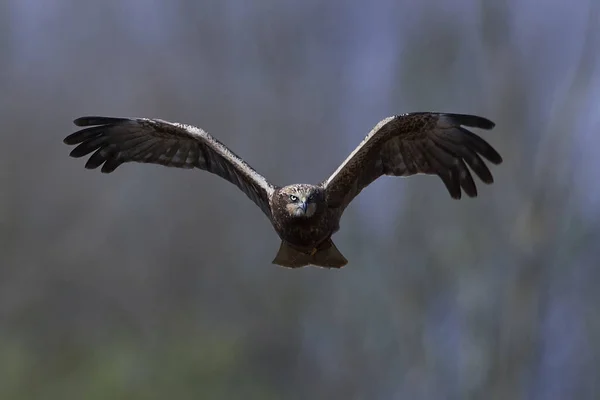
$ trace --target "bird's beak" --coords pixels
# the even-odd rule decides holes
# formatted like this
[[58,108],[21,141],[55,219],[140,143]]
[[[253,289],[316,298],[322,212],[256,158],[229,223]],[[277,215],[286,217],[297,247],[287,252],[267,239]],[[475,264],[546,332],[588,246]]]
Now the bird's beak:
[[307,209],[307,203],[304,201],[300,203],[300,206],[304,213],[306,213]]

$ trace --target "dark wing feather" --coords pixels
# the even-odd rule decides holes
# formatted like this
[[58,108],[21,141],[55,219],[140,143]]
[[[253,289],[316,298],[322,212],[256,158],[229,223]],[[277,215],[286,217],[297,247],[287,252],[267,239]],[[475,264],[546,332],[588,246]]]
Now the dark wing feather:
[[201,129],[192,126],[155,119],[133,118],[84,117],[74,120],[76,126],[88,127],[66,137],[63,142],[69,145],[78,145],[69,153],[73,157],[82,157],[92,153],[84,167],[91,169],[101,167],[102,173],[110,173],[122,164],[128,162],[150,163],[179,168],[199,168],[215,174],[238,186],[248,197],[256,203],[269,218],[271,217],[269,200],[274,188],[266,179],[216,139]]
[[503,160],[496,150],[484,140],[475,134],[462,127],[465,126],[491,130],[495,124],[487,119],[472,115],[421,112],[405,114],[384,119],[378,123],[355,150],[323,184],[326,190],[329,207],[343,209],[368,185],[382,175],[407,176],[418,174],[438,175],[453,198],[459,199],[463,190],[470,197],[477,197],[477,189],[469,168],[484,182],[488,184],[493,182],[492,174],[481,157],[495,164],[500,164]]

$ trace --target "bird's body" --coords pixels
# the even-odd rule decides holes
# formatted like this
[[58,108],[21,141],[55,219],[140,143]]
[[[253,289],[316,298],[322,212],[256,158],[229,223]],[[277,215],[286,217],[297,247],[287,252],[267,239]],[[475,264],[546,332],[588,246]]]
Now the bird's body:
[[[334,264],[328,266],[333,267],[347,262],[331,241],[331,236],[338,231],[341,214],[338,209],[328,207],[324,188],[320,185],[296,184],[275,190],[271,197],[270,204],[273,211],[272,225],[282,241],[282,246],[274,261],[276,264],[294,267],[304,265],[294,265],[305,262],[309,264],[317,260],[312,260],[320,250],[319,256],[327,256],[321,263]],[[306,211],[302,211],[302,207],[289,200],[290,193],[297,193],[298,202],[302,202],[304,194],[304,199],[309,199],[312,193],[311,201],[306,207]]]
[[453,198],[461,198],[461,190],[471,197],[477,196],[477,190],[467,165],[484,183],[493,183],[492,175],[479,155],[496,164],[502,163],[502,158],[488,143],[462,126],[490,129],[495,125],[485,118],[470,115],[434,113],[411,113],[387,118],[379,122],[360,144],[329,178],[317,185],[297,184],[280,187],[273,185],[219,141],[201,129],[192,126],[155,119],[136,118],[84,117],[75,120],[75,125],[88,127],[64,138],[65,144],[79,144],[70,154],[74,157],[81,157],[94,152],[86,164],[86,168],[96,168],[102,165],[102,172],[109,173],[125,162],[152,163],[181,168],[199,168],[216,174],[236,185],[258,206],[269,219],[282,242],[273,264],[294,268],[310,265],[339,269],[348,262],[332,242],[331,236],[339,230],[341,218],[346,207],[366,187],[381,175],[408,176],[419,174],[438,175]]
[[[271,197],[270,204],[273,211],[273,226],[281,239],[299,248],[313,249],[324,240],[333,234],[339,228],[337,225],[338,219],[327,206],[326,201],[323,195],[323,189],[319,186],[303,184],[289,186],[275,191]],[[316,194],[315,198],[311,200],[311,205],[315,210],[302,211],[301,207],[294,207],[300,211],[297,215],[293,208],[296,204],[289,202],[289,192],[297,193],[302,192],[309,193],[309,190]],[[303,199],[298,195],[298,201]],[[306,194],[306,198],[311,195]]]

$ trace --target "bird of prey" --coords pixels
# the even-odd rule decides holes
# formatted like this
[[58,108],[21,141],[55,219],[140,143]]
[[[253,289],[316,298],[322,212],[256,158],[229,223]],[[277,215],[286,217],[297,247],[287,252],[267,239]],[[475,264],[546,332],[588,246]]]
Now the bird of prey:
[[274,185],[219,141],[202,129],[189,125],[148,118],[120,118],[89,116],[75,119],[75,125],[86,128],[65,137],[64,144],[77,146],[69,153],[73,157],[82,157],[92,153],[84,167],[90,169],[101,167],[102,173],[110,173],[122,164],[128,162],[150,163],[185,169],[198,168],[215,174],[234,184],[252,200],[268,217],[281,240],[280,248],[272,263],[285,267],[296,268],[310,265],[327,268],[340,268],[347,264],[347,260],[334,245],[330,237],[339,230],[340,219],[345,209],[360,192],[376,179],[384,175],[405,177],[417,174],[438,175],[453,199],[460,199],[463,190],[469,197],[477,197],[477,190],[470,169],[486,184],[493,183],[492,174],[481,157],[494,164],[500,164],[502,159],[498,152],[483,139],[465,128],[493,129],[495,123],[485,118],[473,115],[430,112],[416,112],[391,116],[380,121],[330,177],[318,184],[294,184],[282,187]]

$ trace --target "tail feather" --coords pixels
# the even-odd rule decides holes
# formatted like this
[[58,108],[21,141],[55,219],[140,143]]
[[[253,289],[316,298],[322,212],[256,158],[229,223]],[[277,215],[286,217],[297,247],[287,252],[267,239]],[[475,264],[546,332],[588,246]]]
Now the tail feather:
[[346,265],[348,261],[341,253],[329,238],[327,241],[320,245],[318,249],[315,253],[302,251],[290,245],[284,241],[281,242],[280,249],[272,263],[289,268],[298,268],[310,265],[326,268],[341,268]]

